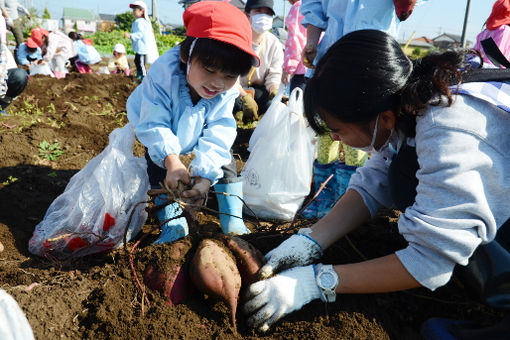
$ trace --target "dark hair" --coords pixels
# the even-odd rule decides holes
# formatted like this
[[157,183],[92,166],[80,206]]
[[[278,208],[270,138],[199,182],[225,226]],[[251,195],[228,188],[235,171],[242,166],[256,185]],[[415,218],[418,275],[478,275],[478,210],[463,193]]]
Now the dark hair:
[[[192,51],[192,58],[197,58],[205,67],[219,70],[228,74],[244,76],[249,72],[252,66],[252,56],[246,52],[233,45],[216,40],[207,38],[201,38],[188,37],[180,44],[180,54],[182,59],[187,61],[192,42],[196,39],[197,40]],[[186,65],[182,63],[181,68],[185,71]]]
[[448,85],[461,82],[461,75],[458,70],[463,61],[464,54],[452,51],[441,54],[431,54],[422,59],[418,59],[414,63],[409,60],[396,40],[384,32],[375,30],[361,30],[347,34],[336,42],[320,60],[313,76],[307,83],[304,94],[304,107],[306,116],[312,128],[319,134],[327,132],[318,110],[323,110],[344,122],[365,124],[371,121],[381,112],[392,110],[397,116],[396,128],[413,137],[415,133],[415,119],[427,104],[438,105],[442,103],[445,95],[449,106],[453,100]]
[[68,33],[68,37],[75,41],[83,38],[81,34],[73,31],[72,31]]

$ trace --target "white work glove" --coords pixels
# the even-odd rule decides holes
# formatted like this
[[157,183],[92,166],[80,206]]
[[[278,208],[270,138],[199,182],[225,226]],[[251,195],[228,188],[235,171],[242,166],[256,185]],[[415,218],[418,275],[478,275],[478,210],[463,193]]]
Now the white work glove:
[[13,19],[9,17],[5,19],[6,23],[6,26],[9,27],[13,27]]
[[313,300],[320,298],[321,292],[316,282],[315,275],[314,265],[310,265],[303,267],[295,267],[282,272],[269,279],[256,282],[249,286],[245,294],[246,302],[243,307],[244,314],[248,315],[247,322],[248,326],[255,328],[262,332],[266,332],[270,326],[284,316],[292,312],[300,309]]
[[312,232],[310,228],[303,228],[283,242],[276,248],[272,250],[265,255],[267,262],[259,271],[259,279],[266,279],[272,276],[276,273],[282,270],[298,266],[302,266],[310,264],[321,257],[323,252],[322,248],[319,243],[309,236],[307,235]]

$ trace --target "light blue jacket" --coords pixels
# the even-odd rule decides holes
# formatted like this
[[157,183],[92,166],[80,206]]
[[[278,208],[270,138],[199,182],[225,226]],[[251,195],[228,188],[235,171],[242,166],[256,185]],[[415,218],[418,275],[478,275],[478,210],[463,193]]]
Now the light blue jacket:
[[152,30],[152,26],[150,22],[143,18],[137,18],[133,23],[131,29],[130,37],[132,44],[132,48],[135,53],[145,55],[148,53],[147,42],[150,30]]
[[240,94],[235,86],[231,89],[210,99],[200,99],[197,104],[193,105],[189,92],[185,74],[179,67],[180,61],[179,57],[180,45],[168,51],[156,60],[149,70],[141,85],[136,88],[127,100],[127,112],[129,121],[135,126],[136,135],[140,142],[147,147],[149,155],[155,164],[164,168],[164,158],[170,154],[186,154],[192,152],[196,155],[190,165],[191,176],[198,176],[209,179],[213,184],[224,176],[221,167],[230,163],[231,159],[230,151],[236,136],[236,123],[232,114],[235,98]]
[[[323,30],[324,34],[318,46],[318,50],[317,55],[314,61],[315,66],[329,48],[341,37],[353,31],[365,29],[374,29],[386,32],[396,38],[398,34],[400,23],[395,11],[393,0],[302,0],[301,8],[300,10],[304,17],[301,24],[306,27],[311,24]],[[306,74],[310,76],[314,73],[309,69]]]
[[23,44],[20,44],[17,50],[17,56],[18,62],[22,65],[28,66],[31,62],[26,58],[29,57],[33,59],[41,60],[42,58],[42,53],[40,48],[38,46],[34,53],[29,53],[27,45],[26,47],[26,43],[21,43]]

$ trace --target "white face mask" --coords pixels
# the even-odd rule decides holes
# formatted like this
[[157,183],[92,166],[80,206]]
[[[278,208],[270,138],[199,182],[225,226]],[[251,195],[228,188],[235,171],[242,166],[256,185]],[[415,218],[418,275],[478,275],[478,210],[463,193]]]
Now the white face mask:
[[[379,114],[376,119],[376,121],[374,131],[372,136],[372,140],[370,145],[365,147],[356,147],[350,146],[354,149],[360,150],[369,153],[377,152],[377,151],[374,146],[375,141],[376,139],[378,127],[378,122]],[[379,150],[381,150],[388,144],[391,137],[393,133],[393,128],[390,134],[390,135],[384,144]]]
[[266,14],[260,13],[261,14],[256,14],[251,16],[251,24],[252,28],[255,32],[260,34],[265,32],[272,28],[273,19],[272,16]]

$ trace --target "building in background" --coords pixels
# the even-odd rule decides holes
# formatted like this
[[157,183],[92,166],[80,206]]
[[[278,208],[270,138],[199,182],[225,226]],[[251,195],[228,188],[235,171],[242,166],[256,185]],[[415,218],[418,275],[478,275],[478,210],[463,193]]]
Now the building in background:
[[81,32],[92,33],[96,32],[97,28],[96,15],[94,11],[86,9],[70,8],[63,8],[62,25],[62,29],[66,34],[72,31],[77,31]]

